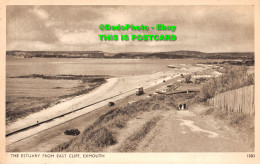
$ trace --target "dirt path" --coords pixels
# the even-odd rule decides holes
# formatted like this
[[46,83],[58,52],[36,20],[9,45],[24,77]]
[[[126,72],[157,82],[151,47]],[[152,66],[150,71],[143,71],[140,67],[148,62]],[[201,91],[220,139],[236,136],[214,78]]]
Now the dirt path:
[[171,110],[164,113],[162,118],[157,124],[157,125],[146,137],[139,145],[136,152],[245,152],[250,151],[250,148],[240,140],[232,130],[228,128],[220,128],[216,126],[213,121],[209,121],[205,118],[197,116],[197,115],[190,111],[179,111]]

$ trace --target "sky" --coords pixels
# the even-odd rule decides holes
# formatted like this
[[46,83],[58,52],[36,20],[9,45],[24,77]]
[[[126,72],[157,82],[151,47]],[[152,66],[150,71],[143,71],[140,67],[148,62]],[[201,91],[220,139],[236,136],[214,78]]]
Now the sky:
[[[114,53],[121,52],[147,52],[174,51],[185,50],[207,52],[254,52],[254,6],[7,6],[7,50],[46,51],[102,51]],[[138,35],[153,34],[176,35],[178,40],[174,41],[100,41],[99,34],[110,35],[133,34]],[[154,30],[144,31],[103,31],[99,30],[99,24],[122,25],[128,24],[139,25],[156,26],[156,24],[163,24],[169,26],[176,26],[175,32]]]

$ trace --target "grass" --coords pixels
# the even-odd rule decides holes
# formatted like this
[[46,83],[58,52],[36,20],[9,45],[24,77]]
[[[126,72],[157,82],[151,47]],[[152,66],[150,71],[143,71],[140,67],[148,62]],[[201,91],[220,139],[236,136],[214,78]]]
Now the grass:
[[[124,107],[120,108],[115,108],[102,115],[90,126],[86,128],[82,134],[75,138],[52,149],[51,152],[96,152],[101,151],[107,147],[113,145],[117,143],[117,137],[121,130],[126,127],[127,122],[135,117],[139,115],[143,112],[147,112],[157,110],[171,110],[176,109],[177,104],[179,100],[187,99],[185,98],[190,97],[194,97],[195,95],[193,92],[188,94],[170,95],[155,95],[148,99],[140,100],[134,103]],[[132,142],[130,143],[133,150],[136,145],[155,125],[157,118],[149,122],[137,133],[131,138]]]
[[7,125],[15,121],[19,118],[22,118],[27,116],[30,114],[37,112],[53,105],[54,105],[54,102],[56,102],[60,99],[56,98],[42,98],[24,97],[20,97],[18,98],[14,98],[12,101],[14,102],[7,102],[6,105],[6,125]]
[[160,117],[156,116],[158,117],[155,117],[149,121],[144,124],[146,125],[144,125],[135,133],[127,139],[126,143],[125,143],[121,146],[120,151],[124,152],[135,151],[138,144],[141,140],[145,138],[145,137],[152,129],[153,128],[157,125],[156,124],[160,119]]
[[221,110],[212,108],[210,108],[203,113],[203,114],[212,116],[218,120],[220,120],[222,124],[226,125],[229,127],[231,127],[236,131],[240,138],[250,146],[250,148],[254,149],[255,144],[254,139],[255,141],[255,123],[254,114],[253,116],[247,115],[241,113],[231,112],[225,110]]
[[96,82],[103,81],[110,76],[100,75],[62,75],[64,74],[58,75],[51,75],[35,74],[31,74],[29,75],[25,75],[10,77],[11,78],[37,78],[41,79],[56,80],[82,80],[82,82]]

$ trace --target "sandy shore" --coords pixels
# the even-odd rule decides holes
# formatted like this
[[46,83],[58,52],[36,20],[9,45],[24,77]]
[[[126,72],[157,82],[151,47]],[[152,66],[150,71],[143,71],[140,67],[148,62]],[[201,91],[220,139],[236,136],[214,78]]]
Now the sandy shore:
[[[205,66],[194,66],[182,64],[173,69],[168,69],[167,71],[157,72],[149,74],[136,76],[126,76],[115,78],[111,78],[107,80],[107,82],[96,89],[85,95],[77,96],[72,99],[65,101],[54,106],[43,110],[37,113],[32,114],[22,119],[19,119],[15,122],[11,124],[6,127],[6,132],[9,133],[25,127],[30,126],[35,124],[55,117],[75,110],[83,107],[88,106],[88,107],[60,118],[56,119],[52,121],[38,126],[37,129],[32,131],[28,130],[21,133],[19,138],[24,138],[25,137],[30,135],[35,134],[43,130],[57,125],[91,111],[96,109],[105,105],[110,101],[114,101],[118,100],[135,93],[135,88],[142,86],[145,88],[143,89],[148,88],[163,82],[163,80],[169,80],[181,74],[185,74],[200,71],[206,68]],[[11,143],[18,139],[16,136],[12,140],[12,136],[10,136],[6,144]],[[101,101],[106,99],[106,101]]]

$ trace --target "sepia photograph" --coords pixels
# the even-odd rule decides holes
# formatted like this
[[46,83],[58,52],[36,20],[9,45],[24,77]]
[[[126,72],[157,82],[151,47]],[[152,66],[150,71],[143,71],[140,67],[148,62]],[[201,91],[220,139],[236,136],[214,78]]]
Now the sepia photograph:
[[254,64],[254,6],[110,6],[6,6],[6,147],[6,152],[253,152],[255,148],[255,139]]
[[217,2],[213,4],[203,2],[195,4],[191,2],[178,4],[167,2],[161,4],[143,1],[130,3],[124,2],[118,4],[111,0],[111,4],[100,2],[87,3],[79,0],[74,3],[60,0],[56,2],[29,1],[23,3],[11,0],[0,3],[0,43],[1,71],[0,89],[2,93],[0,117],[1,124],[0,155],[0,164],[10,164],[97,163],[223,163],[259,163],[259,114],[256,109],[259,105],[257,62],[259,50],[259,30],[260,2]]

